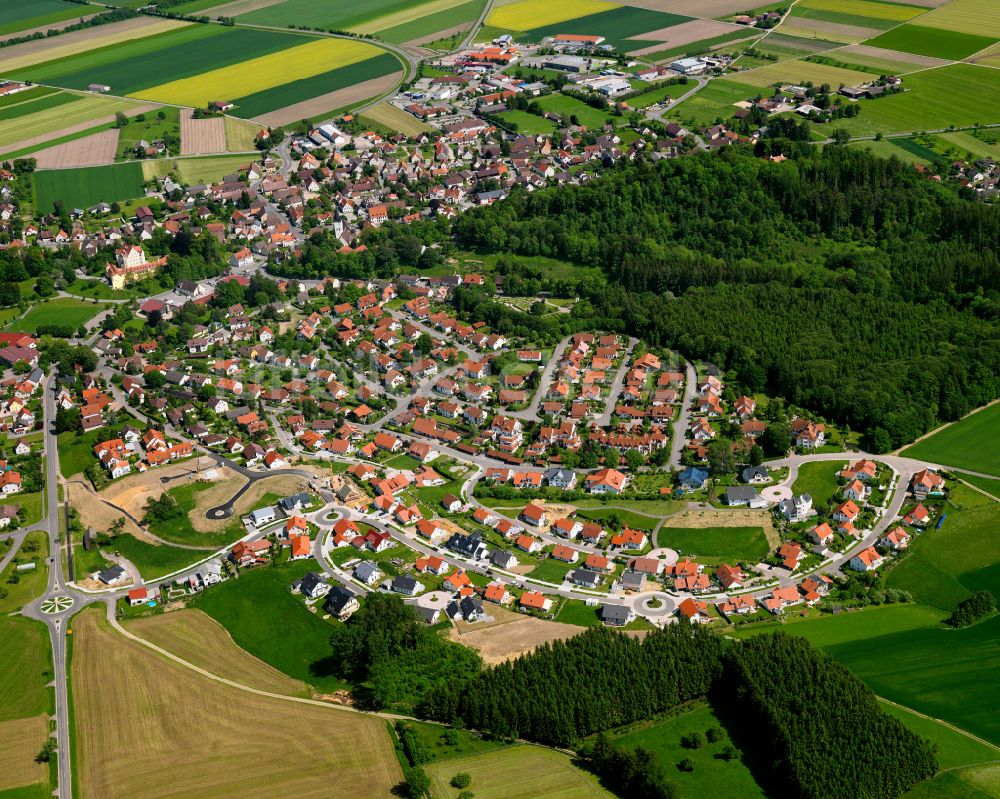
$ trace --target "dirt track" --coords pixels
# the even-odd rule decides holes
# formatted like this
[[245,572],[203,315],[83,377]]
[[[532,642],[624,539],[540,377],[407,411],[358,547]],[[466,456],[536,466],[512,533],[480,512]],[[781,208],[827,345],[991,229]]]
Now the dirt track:
[[119,129],[112,129],[45,149],[32,154],[37,161],[37,168],[63,168],[107,165],[114,162],[119,140]]

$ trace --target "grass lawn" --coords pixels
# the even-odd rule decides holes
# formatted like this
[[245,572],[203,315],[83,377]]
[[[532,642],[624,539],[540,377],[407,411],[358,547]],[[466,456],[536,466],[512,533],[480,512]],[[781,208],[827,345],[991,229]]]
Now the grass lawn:
[[128,533],[123,533],[117,536],[113,546],[104,547],[105,550],[113,550],[132,562],[146,581],[150,582],[194,564],[205,558],[212,553],[167,546],[151,544],[140,540]]
[[0,616],[0,650],[5,654],[0,660],[0,721],[25,717],[51,712],[53,705],[53,698],[46,686],[52,678],[52,670],[48,636],[43,624],[25,618]]
[[630,107],[642,109],[663,101],[666,97],[675,98],[683,94],[693,88],[693,84],[682,84],[678,83],[659,87],[650,91],[644,92],[631,98],[627,101]]
[[150,526],[150,531],[164,540],[176,543],[200,546],[223,546],[243,536],[245,531],[242,525],[237,521],[236,526],[215,533],[198,531],[192,525],[188,515],[197,505],[197,494],[211,487],[211,483],[192,482],[168,490],[167,492],[177,503],[179,509],[183,512],[181,516],[164,521],[153,522]]
[[988,746],[956,731],[935,720],[922,717],[911,710],[880,700],[879,705],[883,711],[899,719],[910,729],[936,745],[938,762],[941,769],[955,769],[997,760],[1000,753]]
[[306,560],[243,571],[238,579],[231,579],[204,592],[192,604],[218,621],[229,631],[237,645],[288,675],[327,692],[343,688],[346,684],[327,673],[321,662],[331,654],[329,643],[331,625],[307,611],[300,600],[292,596],[288,589],[292,582],[318,567],[313,560]]
[[[567,573],[578,567],[582,561],[582,559],[575,564],[570,564],[551,558],[546,558],[545,560],[538,562],[534,569],[526,575],[531,578],[558,584],[564,580]],[[526,557],[524,562],[530,562]]]
[[1000,403],[996,403],[972,414],[925,439],[903,450],[902,455],[932,462],[1000,476],[1000,448],[996,444],[1000,431]]
[[39,783],[6,790],[0,791],[0,799],[49,799],[52,795],[52,790],[48,785]]
[[426,764],[424,768],[430,780],[432,799],[453,799],[459,792],[449,785],[451,778],[458,772],[468,773],[472,778],[470,788],[478,799],[594,799],[612,796],[599,785],[597,778],[573,766],[571,757],[565,753],[530,745],[516,745],[491,752]]
[[552,121],[543,117],[532,114],[525,111],[513,110],[500,114],[500,118],[506,121],[510,127],[520,133],[531,134],[552,134],[556,129],[556,124]]
[[754,97],[758,92],[757,88],[725,79],[713,79],[697,92],[667,112],[667,118],[685,125],[702,125],[714,123],[718,119],[731,119],[737,108],[732,104]]
[[967,488],[960,486],[954,489],[942,511],[947,517],[940,529],[923,532],[912,542],[908,552],[886,577],[889,586],[910,592],[917,601],[949,612],[975,590],[988,589],[1000,597],[1000,540],[996,533],[1000,515],[1000,505]]
[[566,600],[556,615],[555,621],[583,627],[597,626],[601,623],[598,615],[600,606],[589,606],[578,600]]
[[658,545],[672,548],[682,555],[693,557],[706,564],[749,562],[757,563],[767,555],[769,547],[763,528],[755,527],[685,528],[662,527],[658,534]]
[[813,499],[814,507],[825,507],[828,501],[835,496],[839,487],[836,477],[839,465],[833,462],[818,461],[811,463],[805,463],[801,465],[792,489],[795,494],[808,493]]
[[[134,118],[120,130],[117,157],[119,159],[132,159],[136,157],[134,151],[140,140],[151,142],[171,133],[179,139],[180,135],[179,108],[165,107],[157,111],[151,111],[143,114],[144,120],[140,121]],[[159,113],[163,114],[165,119],[159,120]]]
[[1000,501],[1000,479],[992,479],[979,477],[958,472],[957,474],[962,480],[987,492]]
[[102,433],[107,433],[102,429],[97,429],[77,436],[72,430],[58,434],[58,443],[60,466],[60,470],[64,478],[68,478],[83,471],[96,460],[93,451],[93,446],[101,440]]
[[[727,761],[717,757],[726,746],[733,745],[727,734],[715,743],[707,743],[701,749],[686,749],[681,744],[681,737],[698,731],[704,737],[707,731],[712,728],[723,729],[710,705],[699,703],[686,712],[659,721],[638,723],[615,733],[616,743],[629,749],[634,749],[640,746],[657,754],[671,781],[679,787],[681,797],[728,797],[746,799],[766,796],[740,758]],[[695,764],[692,772],[680,771],[675,765],[687,757]]]
[[[103,280],[84,279],[80,278],[65,287],[67,293],[84,297],[88,299],[116,299],[133,298],[141,296],[139,292],[128,289],[114,290]],[[144,325],[144,322],[139,322]]]
[[[8,593],[0,602],[0,614],[7,614],[19,609],[46,592],[47,574],[45,559],[48,553],[48,535],[43,531],[29,533],[14,560],[0,576],[0,586]],[[25,564],[33,561],[36,563],[35,569],[23,572],[16,572],[17,564]],[[10,578],[17,574],[17,582],[13,583],[9,582]]]
[[580,518],[592,521],[606,522],[610,519],[616,519],[621,524],[636,529],[651,532],[660,517],[646,515],[626,510],[621,510],[616,507],[612,508],[603,507],[599,505],[591,506],[580,506],[579,503],[575,503],[579,509],[577,514]]
[[601,109],[595,108],[576,98],[557,93],[539,97],[536,101],[542,110],[561,115],[567,123],[573,115],[579,120],[579,124],[583,125],[591,129],[600,128],[609,120],[614,121],[609,109]]
[[87,302],[71,298],[52,298],[34,305],[23,318],[19,320],[13,325],[19,331],[32,333],[41,325],[70,325],[74,330],[99,313],[107,307],[104,303]]

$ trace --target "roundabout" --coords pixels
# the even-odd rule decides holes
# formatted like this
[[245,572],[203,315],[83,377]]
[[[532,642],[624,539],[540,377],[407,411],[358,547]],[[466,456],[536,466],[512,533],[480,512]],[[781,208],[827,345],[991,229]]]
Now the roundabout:
[[41,613],[48,615],[55,615],[64,613],[71,609],[75,602],[72,597],[64,595],[56,595],[42,599],[39,606]]
[[785,485],[776,485],[765,488],[761,491],[761,496],[769,502],[775,503],[792,498],[793,493],[790,487]]
[[677,599],[663,592],[653,591],[636,595],[627,602],[636,613],[652,621],[664,619],[673,615],[676,608]]

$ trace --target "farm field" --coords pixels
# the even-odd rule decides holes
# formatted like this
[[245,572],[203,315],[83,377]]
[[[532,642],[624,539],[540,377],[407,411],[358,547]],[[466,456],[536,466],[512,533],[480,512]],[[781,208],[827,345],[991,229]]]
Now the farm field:
[[751,87],[728,79],[714,79],[707,83],[701,90],[669,110],[665,116],[669,119],[677,120],[683,124],[698,125],[712,124],[716,119],[731,119],[736,109],[734,103],[745,100],[755,94],[754,89],[764,87]]
[[932,66],[945,66],[947,61],[926,56],[920,56],[863,45],[851,45],[831,52],[824,53],[822,57],[831,59],[837,62],[866,67],[871,71],[881,73],[887,71],[897,74],[904,74]]
[[509,4],[495,7],[486,18],[485,25],[495,28],[508,28],[514,30],[531,30],[619,8],[617,4],[600,0],[519,0]]
[[[692,56],[715,51],[736,53],[741,48],[750,44],[748,40],[759,35],[755,30],[747,30],[743,29],[731,31],[714,37],[690,41],[661,49],[662,45],[646,48],[635,52],[645,58],[655,62],[687,56]],[[681,23],[678,28],[692,23]]]
[[710,565],[726,562],[733,564],[737,562],[758,562],[767,555],[768,545],[764,530],[758,527],[678,528],[663,526],[658,533],[658,546],[672,548],[684,556],[697,557],[699,561]]
[[[615,743],[629,749],[641,747],[656,754],[683,796],[711,796],[720,799],[750,799],[767,796],[758,785],[746,764],[738,757],[728,761],[718,758],[719,752],[732,743],[727,735],[715,743],[708,743],[699,749],[684,748],[681,744],[681,737],[697,732],[703,736],[711,728],[723,729],[713,709],[708,704],[698,703],[685,712],[659,721],[640,723],[613,733]],[[674,766],[686,757],[694,762],[694,770],[690,772],[681,771]]]
[[56,23],[74,20],[94,12],[94,10],[60,0],[5,0],[0,9],[0,35],[6,35],[44,26],[60,27]]
[[925,439],[903,450],[902,455],[974,471],[994,474],[1000,477],[1000,451],[995,444],[1000,433],[1000,403],[996,403],[972,414]]
[[[162,786],[169,783],[173,795],[269,797],[279,795],[324,798],[332,793],[347,796],[387,796],[403,778],[383,721],[331,707],[302,704],[288,699],[249,695],[240,689],[218,683],[161,656],[113,631],[97,611],[85,610],[73,622],[74,642],[71,676],[75,707],[76,743],[76,771],[83,796],[120,797],[162,793]],[[275,756],[247,758],[247,731],[253,729],[253,748]],[[222,767],[239,761],[239,769]]]
[[120,22],[67,33],[56,37],[40,39],[4,48],[4,69],[10,72],[35,64],[59,59],[117,44],[124,39],[139,39],[192,25],[186,22],[142,16]]
[[40,169],[62,169],[108,165],[114,162],[119,146],[119,129],[112,128],[39,150],[31,155],[36,159],[36,166]]
[[591,129],[600,129],[611,117],[607,110],[595,108],[573,97],[556,93],[537,98],[536,102],[545,111],[561,115],[566,121],[575,116],[579,123]]
[[951,2],[935,9],[920,20],[921,25],[934,28],[1000,38],[1000,18],[998,18],[996,4],[990,0],[951,0]]
[[238,647],[223,626],[203,612],[193,609],[184,609],[127,621],[125,626],[129,631],[214,674],[258,689],[295,696],[309,696],[310,692],[305,683],[292,679]]
[[895,157],[907,163],[928,163],[929,159],[926,155],[919,155],[911,149],[912,140],[901,140],[896,138],[878,141],[866,140],[851,142],[848,146],[853,149],[868,150],[874,154],[884,158]]
[[504,112],[499,117],[515,126],[519,133],[530,134],[551,134],[555,132],[556,128],[556,124],[552,121],[536,115],[530,114],[525,111],[516,110]]
[[224,122],[226,149],[231,152],[250,152],[255,150],[255,138],[260,129],[258,125],[233,117],[225,116]]
[[37,145],[39,149],[47,140],[57,137],[61,131],[73,125],[105,119],[110,123],[117,112],[129,113],[144,106],[135,100],[90,96],[76,98],[74,102],[63,104],[5,121],[0,127],[0,150],[9,150]]
[[[67,207],[89,207],[101,201],[111,202],[140,197],[144,194],[142,166],[137,162],[91,167],[37,171],[33,176],[36,208],[49,212],[56,200],[62,200]],[[44,306],[39,306],[33,312],[43,313]]]
[[827,83],[836,88],[839,84],[853,85],[868,80],[878,78],[878,74],[867,73],[855,70],[835,67],[803,60],[793,60],[765,66],[728,76],[727,80],[757,86],[766,86],[780,82],[791,82],[795,83],[810,82],[818,85]]
[[79,99],[79,96],[68,92],[46,91],[42,94],[29,97],[24,95],[30,95],[34,89],[12,95],[8,99],[14,100],[21,98],[19,102],[7,104],[0,108],[0,122],[6,122],[30,114],[61,106]]
[[877,0],[800,0],[795,7],[797,14],[803,9],[808,9],[858,17],[880,19],[898,23],[907,21],[927,11],[925,7],[910,5],[894,2],[881,2]]
[[424,15],[409,21],[389,25],[390,19],[383,18],[384,27],[376,32],[377,38],[387,42],[399,44],[405,43],[420,44],[438,39],[449,33],[468,29],[482,11],[484,0],[469,0],[465,2],[449,0],[446,8],[435,12],[429,10],[430,5],[417,7],[424,10]]
[[960,60],[972,55],[988,47],[997,41],[997,37],[939,29],[916,24],[906,24],[887,31],[865,42],[866,45],[950,60]]
[[185,110],[180,120],[180,155],[185,156],[205,154],[216,154],[226,152],[226,134],[225,119],[221,117],[214,117],[203,119],[194,119],[190,112]]
[[549,749],[528,745],[517,745],[482,754],[430,762],[424,767],[431,783],[431,799],[452,799],[458,792],[448,784],[453,775],[459,772],[468,773],[472,778],[470,787],[477,799],[601,799],[610,799],[611,795],[601,787],[595,777],[574,767],[569,755]]
[[964,481],[985,491],[1000,501],[1000,479],[988,479],[966,474],[959,472],[954,473]]
[[[35,331],[38,326],[55,324],[68,325],[75,328],[92,318],[106,308],[106,304],[90,302],[69,298],[52,298],[34,306],[16,325],[17,330],[30,333]],[[67,206],[72,207],[73,203],[67,200]]]
[[251,153],[238,155],[223,155],[170,159],[161,159],[142,161],[141,166],[143,178],[147,180],[173,173],[181,183],[200,184],[217,181],[226,175],[245,169],[254,158]]
[[32,717],[0,722],[0,797],[4,797],[7,790],[17,790],[25,787],[46,786],[48,781],[48,767],[44,764],[36,761],[35,756],[44,745],[50,730],[48,718],[45,714]]
[[863,102],[861,113],[855,118],[838,120],[837,126],[857,136],[947,128],[951,126],[966,127],[1000,121],[1000,71],[967,64],[955,64],[908,75],[905,80],[908,91],[871,102]]
[[411,115],[387,102],[383,102],[365,111],[361,119],[370,120],[380,126],[412,136],[416,136],[431,129],[427,124],[421,122]]
[[[292,596],[287,589],[292,582],[317,567],[315,563],[307,560],[244,572],[238,580],[230,580],[203,593],[192,605],[212,617],[226,628],[237,645],[290,677],[307,683],[323,691],[336,690],[345,686],[332,676],[314,673],[312,667],[330,655],[330,624],[307,611],[300,600]],[[296,641],[296,648],[289,648],[286,643],[290,638]]]

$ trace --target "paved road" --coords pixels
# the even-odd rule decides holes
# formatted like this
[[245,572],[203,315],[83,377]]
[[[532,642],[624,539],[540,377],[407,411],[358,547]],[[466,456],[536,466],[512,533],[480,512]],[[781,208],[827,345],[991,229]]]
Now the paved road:
[[505,415],[529,421],[537,420],[540,404],[544,400],[546,393],[552,382],[553,377],[563,357],[572,337],[567,335],[555,348],[540,374],[535,392],[528,407],[520,411],[504,410]]
[[609,391],[605,404],[605,410],[596,421],[597,426],[606,427],[611,425],[615,407],[620,395],[623,384],[631,363],[633,351],[639,340],[630,336],[627,348]]
[[678,417],[673,424],[673,434],[671,442],[671,453],[668,463],[670,468],[676,471],[681,468],[682,454],[687,442],[686,438],[690,422],[691,409],[696,389],[697,377],[695,367],[689,362],[685,362],[685,384]]

